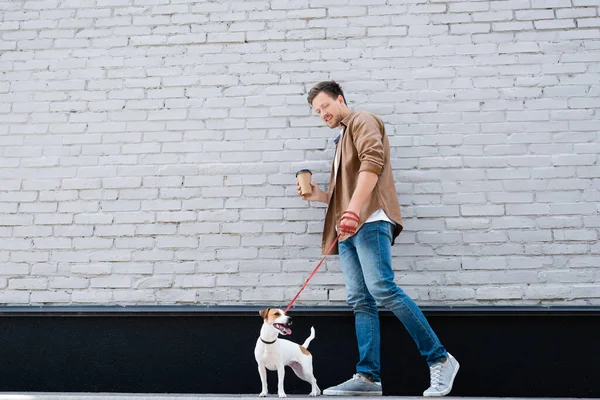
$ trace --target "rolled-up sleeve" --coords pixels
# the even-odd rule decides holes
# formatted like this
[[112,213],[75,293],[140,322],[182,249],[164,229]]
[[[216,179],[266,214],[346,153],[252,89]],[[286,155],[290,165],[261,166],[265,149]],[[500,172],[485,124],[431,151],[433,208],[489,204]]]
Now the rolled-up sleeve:
[[385,162],[383,143],[383,137],[382,128],[375,118],[371,115],[367,113],[362,113],[353,120],[352,134],[354,143],[357,150],[359,159],[361,163],[359,172],[366,171],[372,172],[378,175],[382,173]]

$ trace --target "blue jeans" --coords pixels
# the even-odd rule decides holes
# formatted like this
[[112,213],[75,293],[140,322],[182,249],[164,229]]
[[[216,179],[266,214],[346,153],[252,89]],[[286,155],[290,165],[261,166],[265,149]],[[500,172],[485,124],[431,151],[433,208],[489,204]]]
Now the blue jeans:
[[378,221],[365,224],[351,237],[339,243],[340,260],[347,291],[347,302],[353,309],[355,317],[355,325],[360,359],[358,363],[356,372],[375,382],[380,382],[380,329],[377,302],[391,311],[403,324],[416,343],[419,351],[430,366],[446,360],[447,353],[421,311],[414,301],[401,290],[394,281],[394,273],[392,269],[391,248],[393,225],[385,221]]

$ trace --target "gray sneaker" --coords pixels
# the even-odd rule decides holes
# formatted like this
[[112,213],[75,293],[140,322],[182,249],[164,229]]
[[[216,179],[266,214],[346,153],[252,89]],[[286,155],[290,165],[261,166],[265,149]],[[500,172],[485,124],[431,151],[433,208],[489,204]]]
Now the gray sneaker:
[[444,396],[450,393],[455,378],[459,369],[459,362],[448,352],[448,358],[446,363],[438,363],[430,367],[430,387],[422,394],[425,396]]
[[382,386],[380,382],[365,382],[358,374],[354,374],[351,379],[336,386],[328,388],[323,391],[323,395],[336,396],[382,396]]

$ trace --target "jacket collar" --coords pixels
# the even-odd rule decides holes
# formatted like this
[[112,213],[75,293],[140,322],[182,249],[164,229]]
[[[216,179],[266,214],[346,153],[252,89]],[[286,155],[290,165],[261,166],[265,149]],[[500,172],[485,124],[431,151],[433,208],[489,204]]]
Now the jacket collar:
[[[344,131],[347,128],[350,121],[355,113],[354,111],[350,111],[350,112],[347,117],[343,119],[340,123],[344,127]],[[341,134],[338,134],[334,140],[335,145],[337,145],[338,144],[341,137]]]

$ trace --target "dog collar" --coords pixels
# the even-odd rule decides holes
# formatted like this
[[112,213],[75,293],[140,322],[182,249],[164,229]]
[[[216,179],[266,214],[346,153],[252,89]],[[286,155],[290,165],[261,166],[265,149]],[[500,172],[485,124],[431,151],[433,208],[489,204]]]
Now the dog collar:
[[264,340],[261,337],[260,339],[261,341],[266,344],[272,344],[276,342],[277,338],[274,340],[269,342]]

